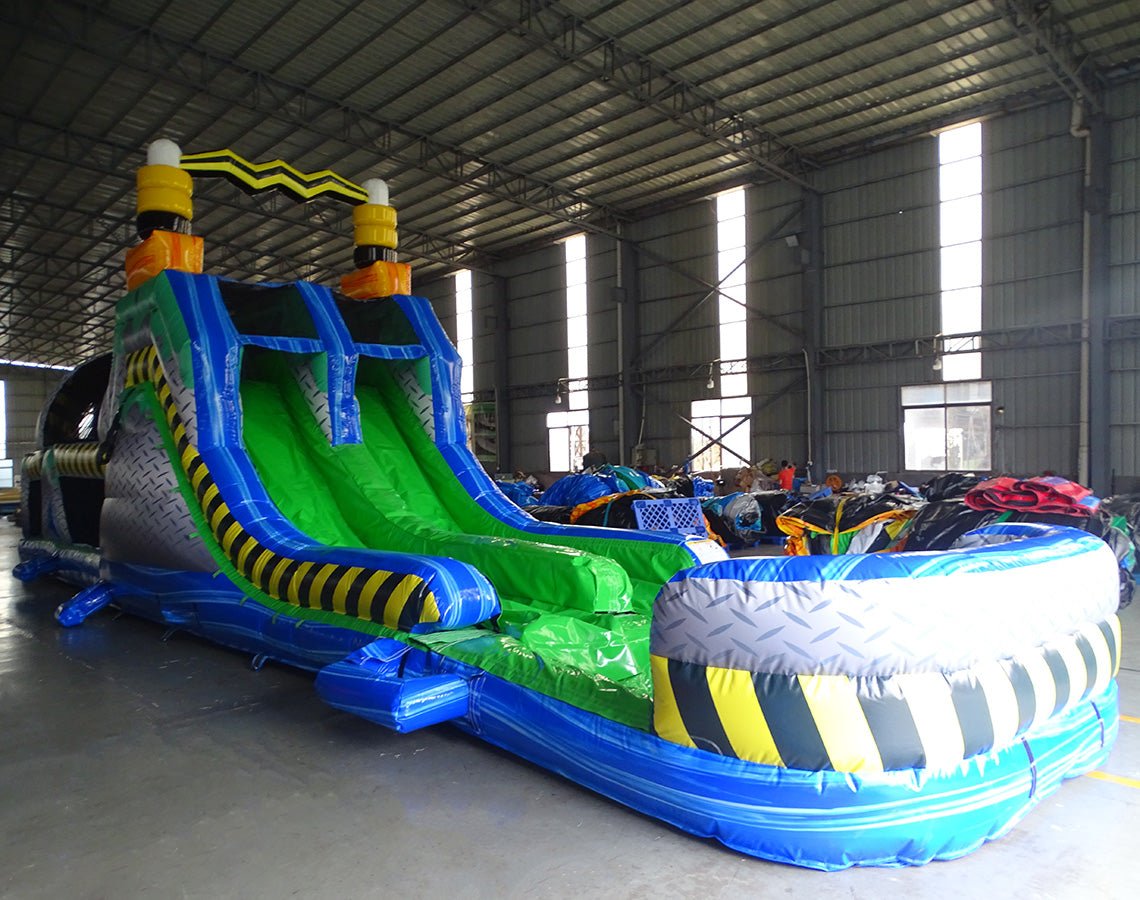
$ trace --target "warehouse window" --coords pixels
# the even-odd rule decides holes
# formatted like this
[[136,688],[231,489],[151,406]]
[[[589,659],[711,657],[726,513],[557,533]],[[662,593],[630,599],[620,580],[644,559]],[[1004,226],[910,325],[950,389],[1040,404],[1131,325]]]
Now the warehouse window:
[[[729,398],[694,401],[692,407],[691,453],[700,453],[692,460],[695,471],[706,471],[725,467],[748,465],[750,448],[749,421],[751,410],[751,397],[733,397]],[[720,442],[707,446],[714,438]]]
[[[941,331],[947,335],[980,332],[982,321],[982,203],[981,124],[975,123],[942,132],[938,137],[939,145],[941,312]],[[949,352],[977,349],[977,338],[944,340],[942,349],[948,353],[940,362],[942,380],[947,381],[970,380],[981,378],[981,355],[977,352]]]
[[6,388],[6,382],[0,379],[0,488],[11,488],[14,483],[14,461],[7,458]]
[[990,381],[961,381],[952,383],[905,386],[901,388],[905,457],[905,469],[915,471],[982,471],[991,469],[991,411],[992,391]]
[[[588,378],[588,348],[586,242],[585,235],[577,235],[564,242],[566,294],[567,357],[567,378],[569,382]],[[567,405],[572,410],[583,410],[588,408],[589,399],[587,390],[568,390]]]
[[[746,310],[747,295],[745,190],[740,188],[718,195],[716,199],[717,232],[718,332],[719,359],[716,364],[719,377],[720,398],[693,401],[691,405],[691,453],[705,448],[693,461],[694,470],[703,471],[747,464],[751,454],[751,399],[748,395],[748,376],[743,366],[731,364],[747,357],[747,333]],[[721,443],[706,447],[712,437],[721,439]],[[709,379],[713,386],[713,365],[709,366]]]
[[588,333],[586,241],[585,235],[580,234],[563,241],[566,293],[567,373],[558,383],[555,401],[566,406],[566,410],[549,413],[547,419],[550,471],[572,471],[581,467],[582,458],[589,449],[589,392],[583,385],[588,377]]
[[473,379],[474,360],[473,323],[473,298],[471,272],[465,268],[455,272],[456,347],[462,363],[460,385],[462,401],[466,406],[474,400]]
[[575,471],[581,468],[583,456],[589,451],[589,410],[569,410],[568,411],[549,413],[547,419],[549,442],[549,463],[551,472],[564,472]]

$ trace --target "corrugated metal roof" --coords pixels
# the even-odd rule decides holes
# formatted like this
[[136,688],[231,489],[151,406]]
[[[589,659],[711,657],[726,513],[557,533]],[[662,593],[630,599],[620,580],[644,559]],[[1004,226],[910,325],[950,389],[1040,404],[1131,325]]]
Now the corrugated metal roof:
[[[1064,96],[1115,77],[1133,76],[1140,62],[1140,8],[1130,0],[1053,0],[1051,7],[1017,0],[764,0],[563,0],[520,4],[515,0],[333,0],[317,4],[286,0],[109,0],[100,4],[11,0],[0,13],[0,247],[0,357],[70,364],[109,341],[109,303],[122,290],[121,254],[132,237],[134,174],[149,140],[172,136],[189,152],[229,147],[255,161],[283,158],[304,170],[331,168],[350,179],[387,177],[400,217],[404,252],[422,276],[463,265],[486,268],[513,250],[577,230],[607,232],[652,210],[734,184],[786,178],[792,183],[817,181],[819,167],[987,110]],[[275,197],[249,198],[224,183],[201,181],[196,229],[206,237],[211,269],[236,277],[309,277],[328,282],[352,264],[348,211],[320,199],[299,207]],[[1061,57],[1044,55],[1034,33],[1048,33]],[[1068,83],[1060,57],[1081,83]]]

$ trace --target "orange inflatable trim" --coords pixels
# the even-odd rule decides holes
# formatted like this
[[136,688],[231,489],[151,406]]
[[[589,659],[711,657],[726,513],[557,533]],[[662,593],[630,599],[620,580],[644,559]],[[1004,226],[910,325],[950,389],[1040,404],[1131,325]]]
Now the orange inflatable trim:
[[204,258],[204,242],[202,237],[157,230],[141,243],[127,251],[125,263],[128,290],[133,290],[162,271],[168,269],[194,273],[202,273]]
[[364,300],[390,296],[394,294],[411,294],[411,269],[409,264],[393,262],[377,261],[366,267],[341,277],[341,291],[350,298]]

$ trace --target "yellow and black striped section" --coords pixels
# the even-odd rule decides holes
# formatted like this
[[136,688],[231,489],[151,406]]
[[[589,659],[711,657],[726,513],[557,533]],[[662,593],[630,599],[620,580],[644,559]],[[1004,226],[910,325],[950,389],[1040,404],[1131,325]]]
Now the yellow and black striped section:
[[367,193],[362,187],[327,169],[312,173],[304,173],[279,159],[263,163],[252,163],[228,149],[183,155],[179,166],[185,171],[225,177],[249,194],[277,188],[301,202],[323,195],[330,195],[354,204],[367,201]]
[[760,674],[651,656],[654,691],[654,727],[657,735],[672,742],[754,762],[797,769],[866,773],[915,768],[947,769],[971,756],[1007,746],[1036,724],[1105,689],[1119,669],[1121,639],[1119,620],[1114,616],[1100,623],[1087,625],[1067,639],[1042,646],[1032,653],[950,673],[906,673],[887,676]]
[[175,443],[180,463],[216,542],[239,573],[259,589],[273,598],[305,608],[321,609],[379,623],[405,632],[441,621],[435,596],[420,576],[358,566],[295,559],[280,554],[262,545],[237,522],[196,448],[191,444],[154,346],[134,353],[127,360],[126,387],[149,382],[153,385]]
[[102,457],[98,441],[81,443],[53,445],[47,452],[51,455],[59,475],[63,476],[92,479],[104,479],[107,464]]
[[31,480],[35,480],[41,477],[44,459],[44,451],[38,450],[25,456],[22,463],[22,478]]

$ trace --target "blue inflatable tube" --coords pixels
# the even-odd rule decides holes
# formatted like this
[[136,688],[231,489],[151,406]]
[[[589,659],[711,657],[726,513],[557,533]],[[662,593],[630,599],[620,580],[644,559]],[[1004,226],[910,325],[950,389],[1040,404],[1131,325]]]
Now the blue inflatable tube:
[[[127,611],[210,638],[227,646],[318,672],[318,689],[331,704],[392,727],[409,716],[427,717],[412,726],[450,720],[457,727],[638,811],[753,856],[827,871],[858,866],[903,866],[956,858],[1005,833],[1064,780],[1099,766],[1115,741],[1118,725],[1116,682],[1003,749],[974,756],[945,772],[889,771],[870,776],[762,765],[684,746],[599,717],[439,654],[321,622],[300,622],[239,596],[222,578],[118,565],[107,570],[124,595],[116,601]],[[366,664],[393,654],[401,655],[398,680],[375,676]],[[405,697],[422,697],[418,682],[429,688],[435,711],[393,703],[392,690],[402,690]],[[350,702],[344,700],[333,681],[356,669],[360,674]]]
[[1114,682],[1103,694],[1080,705],[1036,735],[997,752],[971,758],[952,773],[930,775],[910,770],[864,778],[847,773],[799,770],[758,765],[672,744],[652,735],[607,722],[499,679],[481,678],[471,700],[472,715],[454,723],[469,732],[637,810],[699,836],[713,838],[738,851],[774,861],[827,870],[859,866],[904,866],[957,858],[1004,834],[1064,780],[1097,767],[1107,756],[1117,732],[1117,690]]

